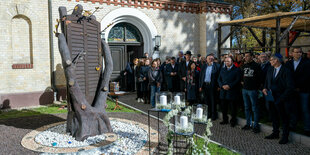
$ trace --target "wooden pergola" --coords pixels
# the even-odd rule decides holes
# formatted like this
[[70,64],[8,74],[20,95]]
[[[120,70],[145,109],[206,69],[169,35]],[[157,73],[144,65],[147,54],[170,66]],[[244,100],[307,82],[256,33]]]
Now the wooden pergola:
[[[274,13],[237,20],[222,22],[218,23],[218,54],[220,55],[222,50],[237,50],[258,49],[262,49],[263,53],[268,49],[275,48],[276,53],[279,53],[281,48],[287,48],[287,52],[290,47],[310,47],[310,45],[306,45],[292,46],[294,42],[297,38],[301,36],[301,32],[306,32],[310,33],[310,10],[305,11],[293,12],[280,12]],[[246,27],[253,36],[258,43],[260,47],[231,48],[222,48],[222,46],[229,37],[238,29],[242,28]],[[267,46],[266,41],[266,30],[274,30],[276,35],[275,42],[275,46]],[[222,39],[222,27],[231,25],[231,31],[227,36]],[[254,28],[262,29],[262,38],[260,39],[253,30]],[[293,39],[289,42],[289,32],[295,30],[296,34]],[[280,46],[281,41],[286,39],[286,46]],[[305,35],[309,37],[310,35]]]

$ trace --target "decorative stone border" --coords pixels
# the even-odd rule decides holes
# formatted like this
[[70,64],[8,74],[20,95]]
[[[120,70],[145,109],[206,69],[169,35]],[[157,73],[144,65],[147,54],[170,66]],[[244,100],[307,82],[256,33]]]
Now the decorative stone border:
[[[74,0],[77,2],[84,1],[86,4],[86,2],[90,2],[94,3],[98,2],[101,4],[105,3],[108,5],[114,4],[112,5],[116,6],[120,5],[123,7],[125,6],[137,8],[137,7],[150,9],[151,8],[154,10],[158,9],[161,10],[163,9],[167,11],[174,11],[179,12],[194,13],[198,14],[199,13],[213,12],[223,14],[231,14],[232,12],[232,5],[220,3],[205,2],[197,3],[176,2],[174,1],[166,1],[146,0]],[[70,1],[72,0],[67,0]]]
[[[117,135],[113,133],[105,133],[106,137],[106,138],[103,142],[96,144],[88,146],[80,147],[69,148],[51,147],[42,145],[36,142],[35,139],[36,135],[46,130],[51,127],[66,123],[67,122],[60,122],[48,125],[47,125],[34,130],[24,136],[21,142],[21,145],[26,148],[30,150],[38,152],[55,153],[67,153],[76,152],[93,149],[99,147],[106,146],[111,144],[117,140]],[[151,152],[153,152],[158,144],[158,142],[157,138],[158,132],[155,130],[151,128],[151,137],[152,141],[151,146]],[[114,120],[138,125],[140,127],[146,131],[148,131],[148,126],[141,123],[129,120],[123,119],[114,118],[110,118],[110,120]],[[148,154],[149,149],[148,142],[146,142],[145,146],[141,148],[141,149],[137,154],[139,155]]]

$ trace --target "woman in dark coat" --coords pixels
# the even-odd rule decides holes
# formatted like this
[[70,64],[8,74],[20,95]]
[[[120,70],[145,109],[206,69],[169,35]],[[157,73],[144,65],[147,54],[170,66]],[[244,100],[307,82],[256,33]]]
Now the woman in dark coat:
[[190,105],[196,103],[198,91],[199,83],[199,72],[200,71],[196,70],[196,64],[193,62],[189,64],[190,67],[188,71],[187,70],[186,81],[186,87],[185,92],[187,92],[187,99]]
[[144,102],[142,98],[143,98],[142,86],[143,80],[140,75],[142,74],[140,73],[141,71],[142,66],[144,66],[144,62],[143,59],[140,59],[138,64],[136,68],[136,83],[137,95],[137,99],[138,103],[143,102]]
[[228,115],[227,117],[228,106],[230,107],[231,111],[231,115],[232,117],[230,121],[232,127],[236,126],[236,122],[237,104],[236,105],[235,101],[237,98],[239,92],[241,77],[241,73],[240,68],[238,68],[234,65],[231,57],[226,57],[224,63],[225,63],[225,67],[221,69],[218,79],[218,83],[220,88],[221,107],[223,115],[223,121],[219,124],[227,124],[228,122]]
[[127,91],[133,91],[137,90],[135,88],[136,85],[135,84],[136,77],[135,79],[136,67],[138,63],[138,59],[136,57],[131,64],[131,62],[128,62],[128,64],[126,66],[124,74],[126,77],[127,87]]
[[143,96],[144,104],[149,104],[149,82],[148,73],[150,69],[150,61],[151,60],[147,59],[146,58],[144,66],[141,67],[140,72],[140,78],[144,80],[143,81],[141,87],[141,91],[143,92]]
[[150,99],[152,108],[155,108],[155,93],[160,92],[160,88],[162,81],[163,77],[162,79],[162,72],[160,70],[156,60],[153,60],[151,66],[151,67],[148,73],[150,89],[151,91]]

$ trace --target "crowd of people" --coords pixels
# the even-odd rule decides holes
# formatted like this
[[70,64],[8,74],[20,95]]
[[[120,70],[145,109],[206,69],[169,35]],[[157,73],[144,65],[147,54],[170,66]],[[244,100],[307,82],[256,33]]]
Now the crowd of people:
[[[249,51],[242,53],[235,53],[223,54],[218,60],[214,54],[210,54],[205,57],[198,55],[193,57],[191,51],[187,51],[184,55],[181,50],[178,54],[177,58],[167,56],[163,64],[159,58],[153,60],[146,56],[138,59],[134,59],[133,62],[127,64],[126,68],[123,74],[126,75],[127,86],[127,90],[133,91],[137,91],[137,102],[141,102],[145,104],[151,104],[151,107],[155,107],[155,93],[160,91],[185,92],[188,105],[199,103],[208,105],[208,117],[215,121],[218,117],[217,112],[221,110],[224,119],[219,124],[230,124],[233,128],[236,124],[237,111],[241,108],[244,109],[247,124],[241,130],[251,130],[255,133],[260,132],[259,123],[261,115],[268,115],[273,124],[273,130],[271,134],[265,137],[265,139],[278,139],[280,133],[279,129],[281,121],[282,127],[282,135],[279,144],[287,144],[290,131],[295,129],[300,117],[303,121],[304,133],[310,137],[310,108],[309,104],[310,82],[310,50],[304,53],[301,48],[293,48],[288,58],[283,58],[281,54],[277,53],[273,55],[269,53],[256,53]],[[230,110],[231,118],[227,117]],[[219,103],[220,109],[217,108]]]

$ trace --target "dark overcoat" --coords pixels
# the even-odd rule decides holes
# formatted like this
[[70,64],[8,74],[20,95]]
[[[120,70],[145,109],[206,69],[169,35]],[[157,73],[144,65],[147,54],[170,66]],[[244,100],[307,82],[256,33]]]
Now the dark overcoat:
[[[225,65],[225,67],[221,69],[218,79],[218,83],[220,88],[220,99],[233,100],[234,100],[237,98],[239,91],[240,93],[240,88],[241,74],[241,70],[233,65],[231,69],[228,69]],[[230,89],[229,90],[225,90],[221,87],[225,85],[229,85]]]
[[[166,67],[166,69],[165,74],[167,78],[167,81],[168,89],[172,89],[173,87],[177,87],[177,86],[179,82],[178,71],[178,66],[179,66],[176,62],[174,68],[173,68],[171,64],[168,64]],[[178,74],[174,76],[171,76],[172,71],[173,72],[175,72]]]

